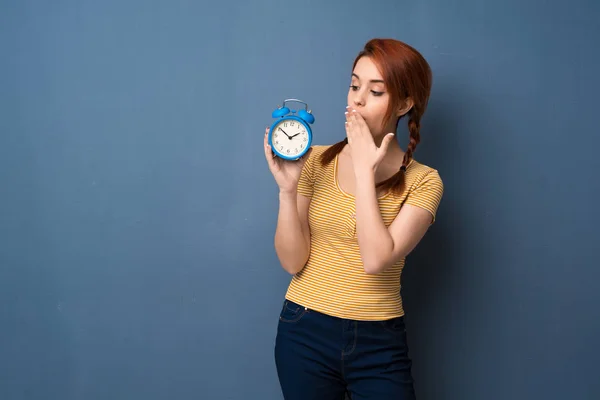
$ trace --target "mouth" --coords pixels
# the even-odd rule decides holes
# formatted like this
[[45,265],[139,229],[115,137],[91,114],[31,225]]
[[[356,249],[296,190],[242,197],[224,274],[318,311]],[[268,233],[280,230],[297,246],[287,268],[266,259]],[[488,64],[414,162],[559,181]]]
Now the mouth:
[[365,116],[357,110],[349,106],[346,109],[347,113],[349,114],[353,112],[353,111],[357,114],[361,116],[364,120],[366,120]]

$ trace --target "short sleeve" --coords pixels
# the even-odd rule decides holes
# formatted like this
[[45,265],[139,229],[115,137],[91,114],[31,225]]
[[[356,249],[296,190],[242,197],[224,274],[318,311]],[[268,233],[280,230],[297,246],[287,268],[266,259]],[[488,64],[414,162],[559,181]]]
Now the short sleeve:
[[314,181],[314,165],[316,157],[315,152],[316,154],[315,147],[310,151],[309,156],[304,165],[300,175],[297,192],[305,197],[312,198],[313,193]]
[[444,189],[443,182],[437,170],[431,168],[418,183],[410,192],[407,197],[405,203],[425,209],[432,214],[432,224],[435,220],[437,211],[442,198]]

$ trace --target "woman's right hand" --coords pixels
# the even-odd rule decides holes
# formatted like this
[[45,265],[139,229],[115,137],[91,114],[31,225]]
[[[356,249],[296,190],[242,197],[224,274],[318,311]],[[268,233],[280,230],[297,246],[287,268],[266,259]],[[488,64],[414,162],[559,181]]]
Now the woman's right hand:
[[275,179],[276,182],[281,192],[293,192],[297,190],[298,183],[302,170],[304,164],[310,153],[311,149],[301,159],[293,161],[286,160],[278,157],[272,152],[272,149],[268,142],[268,138],[269,128],[266,128],[264,139],[264,146],[265,156],[270,170]]

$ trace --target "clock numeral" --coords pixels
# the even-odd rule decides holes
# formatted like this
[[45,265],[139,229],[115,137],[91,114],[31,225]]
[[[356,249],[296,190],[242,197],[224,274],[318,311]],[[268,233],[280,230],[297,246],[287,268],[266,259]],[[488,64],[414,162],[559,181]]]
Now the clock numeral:
[[287,151],[288,155],[290,152],[289,148]]
[[275,140],[275,144],[279,144],[279,143],[278,139],[276,142]]
[[287,127],[288,125],[288,123],[286,122],[284,122],[284,127]]
[[303,140],[305,142],[307,142],[307,137],[304,137]]

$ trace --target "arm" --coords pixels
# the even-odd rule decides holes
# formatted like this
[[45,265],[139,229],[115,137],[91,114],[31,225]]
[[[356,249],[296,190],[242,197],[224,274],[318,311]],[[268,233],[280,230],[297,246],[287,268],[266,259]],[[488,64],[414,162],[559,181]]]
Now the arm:
[[399,213],[388,229],[385,225],[379,209],[375,185],[374,173],[370,171],[356,175],[356,218],[358,241],[364,269],[367,274],[377,274],[383,272],[398,260],[408,255],[417,245],[424,236],[432,222],[432,216],[431,212],[423,208],[407,204],[403,205]]
[[308,221],[308,211],[311,199],[295,192],[286,192],[282,191],[279,195],[279,211],[277,225],[274,242],[277,255],[284,270],[293,275],[301,271],[304,267],[309,257],[310,251],[310,231]]

